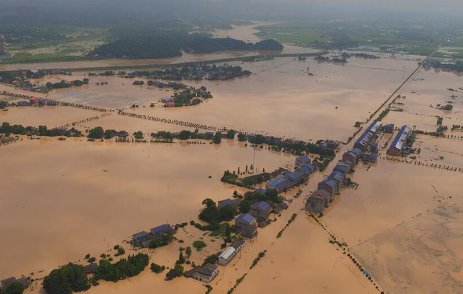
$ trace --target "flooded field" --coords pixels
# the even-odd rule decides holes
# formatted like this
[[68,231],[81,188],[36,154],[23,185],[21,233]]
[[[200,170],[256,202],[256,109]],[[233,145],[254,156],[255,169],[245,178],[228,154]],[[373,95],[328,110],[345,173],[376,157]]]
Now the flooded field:
[[[221,183],[220,179],[226,169],[235,170],[240,166],[242,170],[253,161],[253,148],[230,146],[224,141],[220,146],[208,145],[106,143],[75,142],[69,139],[65,141],[24,141],[10,146],[2,147],[2,164],[0,185],[7,194],[0,198],[1,205],[5,212],[0,215],[0,233],[6,237],[14,234],[15,238],[4,239],[0,246],[2,264],[8,264],[8,267],[0,267],[0,276],[25,274],[30,271],[49,270],[68,261],[76,260],[84,256],[87,252],[96,253],[123,240],[132,234],[167,222],[173,224],[196,219],[201,207],[201,201],[208,197],[216,201],[230,197],[234,190],[243,190]],[[259,151],[256,156],[257,167],[271,170],[293,161],[293,157],[274,154],[268,151]],[[34,240],[34,250],[29,250],[30,240]]]
[[7,111],[0,111],[0,122],[8,122],[12,125],[17,124],[23,125],[24,127],[29,126],[37,127],[41,125],[44,125],[50,128],[60,127],[64,125],[82,120],[99,115],[99,113],[94,111],[70,107],[58,106],[45,106],[43,107],[9,107]]
[[[453,260],[452,264],[461,264],[463,260],[463,247],[457,245],[459,241],[455,238],[463,233],[461,221],[461,212],[463,201],[460,182],[462,177],[461,173],[447,171],[409,164],[380,160],[377,165],[369,169],[357,168],[352,180],[360,184],[357,190],[348,189],[343,191],[334,207],[324,218],[328,228],[349,245],[371,274],[388,293],[407,293],[414,292],[427,293],[452,288],[454,289],[445,293],[461,293],[463,286],[458,281],[462,274],[461,267],[450,266],[449,257]],[[447,207],[445,212],[440,212],[442,206]],[[444,226],[449,229],[440,229]]]
[[[291,58],[280,58],[274,60],[240,65],[254,73],[251,77],[223,82],[204,81],[200,83],[210,90],[214,98],[199,107],[187,108],[164,109],[140,108],[133,112],[155,116],[169,118],[234,129],[290,137],[295,137],[305,140],[327,138],[345,140],[353,133],[355,121],[364,121],[390,94],[415,67],[416,62],[393,61],[381,59],[374,61],[353,58],[350,63],[344,66],[330,63],[318,63],[312,60],[300,62]],[[307,75],[307,69],[315,76]]]

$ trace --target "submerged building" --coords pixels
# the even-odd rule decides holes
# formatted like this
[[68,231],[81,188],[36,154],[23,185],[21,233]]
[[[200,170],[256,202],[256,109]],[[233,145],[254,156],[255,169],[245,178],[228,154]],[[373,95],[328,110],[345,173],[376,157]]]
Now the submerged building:
[[406,143],[408,138],[410,134],[410,127],[405,125],[406,126],[402,126],[394,140],[390,146],[388,150],[388,154],[392,156],[401,156],[403,151],[406,147]]

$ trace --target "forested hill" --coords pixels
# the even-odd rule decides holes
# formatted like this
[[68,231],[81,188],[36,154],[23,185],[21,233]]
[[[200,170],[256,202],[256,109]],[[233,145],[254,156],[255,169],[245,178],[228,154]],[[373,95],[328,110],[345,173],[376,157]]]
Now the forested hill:
[[265,40],[255,44],[229,38],[213,38],[209,36],[200,34],[192,34],[177,32],[171,32],[169,33],[164,33],[143,35],[139,34],[131,36],[124,34],[124,36],[120,36],[117,40],[101,46],[92,51],[89,55],[110,58],[164,58],[180,56],[182,50],[189,53],[210,53],[220,51],[230,51],[257,50],[261,51],[266,50],[272,50],[279,51],[283,50],[283,45],[276,41],[272,40]]

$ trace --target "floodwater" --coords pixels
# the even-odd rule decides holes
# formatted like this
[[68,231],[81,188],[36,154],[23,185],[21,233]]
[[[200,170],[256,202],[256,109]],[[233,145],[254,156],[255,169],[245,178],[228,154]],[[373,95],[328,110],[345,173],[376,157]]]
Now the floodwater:
[[[346,140],[353,133],[355,121],[365,121],[371,112],[375,111],[416,66],[416,62],[382,59],[376,60],[352,59],[345,66],[329,63],[318,63],[313,60],[302,62],[289,58],[279,58],[274,60],[239,64],[254,73],[252,76],[224,82],[201,81],[197,84],[207,86],[214,98],[197,107],[171,108],[138,108],[132,112],[214,126],[286,137],[296,137],[303,140],[330,139]],[[307,75],[307,69],[315,76]]]
[[[133,104],[140,104],[139,108],[130,111],[141,114],[202,124],[221,128],[225,127],[243,131],[267,134],[284,137],[294,137],[304,140],[331,139],[346,140],[353,133],[355,121],[365,121],[400,84],[416,66],[416,62],[391,59],[368,60],[353,58],[345,65],[329,63],[318,63],[311,59],[301,63],[293,58],[278,58],[273,60],[249,63],[236,63],[254,74],[250,76],[227,81],[185,81],[186,84],[197,87],[204,86],[209,89],[214,97],[197,106],[177,108],[169,108],[149,107],[151,103],[156,102],[173,94],[172,90],[166,91],[147,86],[132,86],[133,80],[116,77],[90,77],[90,84],[80,87],[52,91],[47,97],[58,100],[114,109],[129,107]],[[48,77],[41,82],[51,81],[81,79],[85,77],[85,72],[71,76]],[[96,86],[97,82],[108,82],[108,85]],[[308,69],[313,76],[307,74]]]
[[[461,192],[461,184],[462,173],[454,172],[380,159],[378,164],[368,169],[359,166],[351,179],[359,185],[358,189],[348,189],[344,190],[331,211],[323,218],[329,230],[336,234],[341,241],[347,242],[366,268],[386,291],[386,293],[436,293],[446,289],[445,293],[460,293],[463,289],[461,282],[462,269],[454,265],[463,263],[463,247],[458,245],[463,234],[462,213],[463,196]],[[453,287],[453,291],[448,290]]]
[[[225,170],[245,170],[245,166],[253,163],[253,149],[235,145],[224,140],[221,145],[149,144],[82,142],[69,139],[65,141],[26,140],[1,148],[1,156],[0,185],[3,191],[0,203],[3,212],[0,216],[0,235],[15,238],[3,238],[0,244],[1,276],[19,275],[42,270],[47,271],[69,261],[77,260],[89,252],[96,254],[141,230],[146,230],[163,223],[175,224],[196,219],[203,199],[210,198],[216,201],[231,197],[234,190],[244,190],[221,183],[220,178]],[[256,166],[271,171],[294,160],[292,156],[256,150]],[[34,245],[31,251],[31,239]]]
[[22,125],[25,127],[30,126],[37,127],[41,125],[44,125],[50,128],[60,127],[71,123],[83,120],[100,115],[101,113],[89,110],[70,107],[58,106],[45,106],[43,107],[9,107],[7,111],[0,111],[0,122],[7,122],[11,125],[17,124]]

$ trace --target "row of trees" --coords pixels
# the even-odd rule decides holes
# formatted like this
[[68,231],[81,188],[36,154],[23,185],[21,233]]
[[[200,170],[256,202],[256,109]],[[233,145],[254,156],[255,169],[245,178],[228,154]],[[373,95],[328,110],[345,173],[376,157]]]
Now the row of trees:
[[82,292],[88,290],[91,286],[91,281],[95,286],[97,281],[101,279],[103,280],[116,282],[120,280],[138,275],[145,269],[149,262],[149,256],[145,254],[139,253],[136,255],[131,256],[129,255],[127,259],[122,259],[113,264],[108,260],[105,259],[101,260],[96,270],[92,281],[85,275],[83,266],[70,263],[52,271],[51,273],[44,278],[43,286],[47,293],[48,294],[70,294],[74,292]]
[[29,127],[27,128],[21,125],[11,125],[7,122],[3,122],[0,128],[0,133],[8,135],[12,134],[17,135],[33,135],[53,137],[59,136],[74,137],[79,137],[82,135],[80,131],[74,128],[68,129],[59,129],[57,128],[49,129],[45,126],[41,126],[37,129],[38,128]]

